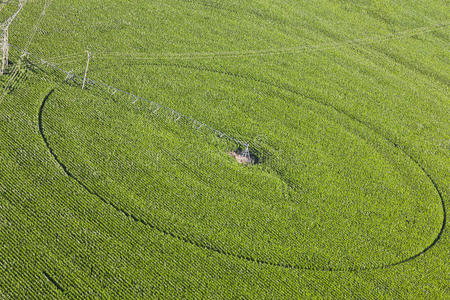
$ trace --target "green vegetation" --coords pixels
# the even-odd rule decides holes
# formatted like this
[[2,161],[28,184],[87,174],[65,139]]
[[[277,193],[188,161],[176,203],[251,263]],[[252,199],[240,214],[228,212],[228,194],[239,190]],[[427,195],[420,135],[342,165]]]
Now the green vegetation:
[[[449,62],[449,15],[445,3],[438,1],[251,1],[46,1],[29,1],[10,29],[10,72],[1,78],[0,119],[0,295],[6,298],[229,298],[444,298],[448,293],[448,247],[447,210],[450,181]],[[238,163],[229,152],[240,151],[246,142],[257,163],[247,165]],[[92,53],[87,89],[80,89],[87,49]],[[0,12],[4,19],[14,10],[18,1],[8,2]],[[103,82],[118,89],[107,88],[95,82]],[[57,68],[73,72],[74,79]]]

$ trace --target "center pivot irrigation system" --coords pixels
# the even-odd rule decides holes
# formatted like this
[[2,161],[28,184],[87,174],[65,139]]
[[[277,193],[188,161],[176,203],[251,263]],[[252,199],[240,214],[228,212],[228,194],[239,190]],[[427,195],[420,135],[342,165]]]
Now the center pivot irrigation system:
[[140,101],[147,103],[154,113],[158,112],[167,116],[171,120],[177,122],[184,122],[196,130],[205,130],[212,133],[218,137],[226,139],[236,144],[240,149],[235,151],[239,156],[243,157],[245,163],[256,163],[250,149],[250,144],[231,135],[214,128],[209,125],[173,109],[153,101],[133,94],[124,90],[120,89],[99,81],[93,80],[87,77],[89,62],[94,56],[87,50],[87,61],[83,75],[79,75],[75,74],[71,71],[67,71],[55,64],[12,44],[7,45],[18,52],[27,54],[27,60],[32,64],[40,67],[44,69],[49,69],[54,71],[58,74],[62,75],[61,81],[67,84],[71,83],[85,90],[94,88],[98,91],[101,91],[112,96],[123,97],[134,104]]
[[7,21],[1,25],[2,33],[2,63],[0,73],[2,76],[5,72],[7,67],[8,67],[9,53],[9,40],[8,42],[9,34],[9,27],[14,20],[20,12],[25,4],[26,4],[27,0],[19,0],[18,8],[16,12],[10,17],[9,17]]
[[[249,144],[235,139],[233,138],[229,138],[231,139],[245,149],[235,154],[240,157],[239,162],[249,164],[254,162],[250,153]],[[87,56],[87,60],[85,69],[81,88],[84,89],[88,80],[87,75],[88,70],[90,61],[92,57],[91,51],[86,50]],[[175,111],[169,108],[174,116],[175,120],[178,120],[182,117],[187,117],[182,114]],[[193,120],[195,124],[196,123],[200,123],[199,128],[204,126],[205,124],[194,120],[190,117],[187,116],[188,118]],[[73,80],[74,77],[71,73],[70,75],[66,75],[66,83],[68,79]],[[119,90],[112,87],[108,86],[108,90],[113,90],[113,94]],[[136,99],[132,102],[134,104],[140,98],[135,95]],[[227,136],[226,134],[220,133],[219,136]],[[92,80],[89,80],[91,84],[94,83]],[[218,131],[214,129],[215,133],[219,133]]]

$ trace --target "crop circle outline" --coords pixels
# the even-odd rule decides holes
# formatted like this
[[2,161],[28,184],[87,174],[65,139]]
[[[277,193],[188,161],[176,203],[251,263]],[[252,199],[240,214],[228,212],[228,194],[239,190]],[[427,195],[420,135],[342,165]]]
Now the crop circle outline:
[[431,243],[421,251],[402,260],[393,263],[370,266],[360,266],[343,268],[333,267],[325,267],[327,268],[303,266],[294,264],[280,263],[275,263],[267,260],[255,258],[229,252],[211,245],[205,245],[173,233],[148,222],[119,207],[112,202],[106,199],[90,188],[68,170],[67,166],[60,160],[49,143],[43,125],[43,111],[48,100],[55,90],[55,88],[50,91],[44,98],[39,109],[38,119],[39,131],[50,153],[66,174],[68,176],[73,179],[89,193],[95,196],[119,212],[139,223],[156,230],[164,234],[197,247],[212,251],[224,255],[255,263],[282,268],[300,270],[323,271],[349,271],[351,272],[369,270],[384,269],[402,264],[411,261],[424,254],[434,246],[440,239],[445,229],[446,223],[446,208],[444,199],[440,190],[436,182],[420,163],[399,145],[369,123],[360,119],[333,105],[308,96],[292,88],[276,84],[250,76],[208,68],[202,68],[195,66],[165,63],[141,63],[145,65],[165,66],[181,68],[194,69],[205,72],[210,72],[227,75],[260,83],[280,89],[312,101],[322,106],[330,108],[334,111],[347,117],[365,127],[386,141],[392,147],[398,149],[401,153],[409,158],[426,176],[430,180],[440,199],[443,213],[443,221],[439,233]]

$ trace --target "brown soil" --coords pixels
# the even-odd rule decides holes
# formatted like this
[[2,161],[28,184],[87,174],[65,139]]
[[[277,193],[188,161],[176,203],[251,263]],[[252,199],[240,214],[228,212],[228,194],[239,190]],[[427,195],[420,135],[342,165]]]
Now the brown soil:
[[240,154],[241,153],[233,152],[229,152],[228,154],[232,156],[240,163],[244,164],[248,164],[252,163],[252,160],[249,158]]

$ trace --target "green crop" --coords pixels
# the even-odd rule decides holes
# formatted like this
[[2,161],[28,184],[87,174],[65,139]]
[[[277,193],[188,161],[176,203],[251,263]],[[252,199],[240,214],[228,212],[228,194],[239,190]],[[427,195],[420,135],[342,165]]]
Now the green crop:
[[[0,254],[0,296],[7,298],[240,298],[421,298],[444,299],[447,293],[448,249],[447,211],[450,176],[449,144],[450,136],[448,89],[450,67],[448,53],[448,8],[440,1],[311,1],[42,1],[29,1],[10,29],[10,64],[8,74],[0,77]],[[241,164],[230,154],[243,152],[248,144],[253,163]],[[80,89],[86,62],[86,49],[92,53],[86,89]],[[15,10],[17,1],[0,6],[2,19]]]

